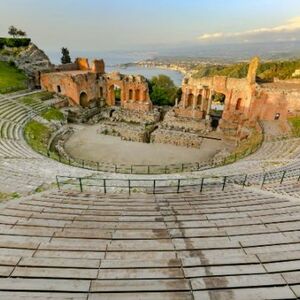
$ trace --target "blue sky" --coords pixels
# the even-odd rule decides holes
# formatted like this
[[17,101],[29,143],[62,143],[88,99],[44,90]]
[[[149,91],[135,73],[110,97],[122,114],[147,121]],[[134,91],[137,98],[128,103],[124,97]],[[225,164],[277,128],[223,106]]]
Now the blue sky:
[[57,49],[64,45],[72,49],[81,50],[99,50],[136,49],[166,45],[176,45],[204,43],[218,44],[222,43],[276,40],[300,40],[300,0],[176,0],[0,0],[0,35],[5,35],[9,26],[13,24],[25,30],[36,43],[45,49]]

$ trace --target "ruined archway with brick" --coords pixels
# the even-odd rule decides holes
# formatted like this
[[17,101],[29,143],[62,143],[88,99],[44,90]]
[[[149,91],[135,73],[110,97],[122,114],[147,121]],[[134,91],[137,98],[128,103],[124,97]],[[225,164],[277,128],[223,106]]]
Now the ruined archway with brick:
[[80,95],[80,105],[83,107],[88,107],[88,97],[86,92],[81,92]]

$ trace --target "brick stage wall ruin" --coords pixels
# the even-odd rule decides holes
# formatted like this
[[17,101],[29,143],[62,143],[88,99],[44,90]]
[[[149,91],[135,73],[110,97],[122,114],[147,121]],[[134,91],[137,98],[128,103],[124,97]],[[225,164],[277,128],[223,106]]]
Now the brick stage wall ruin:
[[214,94],[221,93],[225,95],[224,110],[218,127],[226,134],[232,136],[237,135],[240,130],[244,127],[255,127],[258,120],[265,120],[269,121],[274,120],[276,115],[279,116],[279,120],[285,121],[290,116],[300,116],[300,80],[287,80],[281,81],[276,79],[271,83],[266,83],[262,84],[256,83],[256,73],[259,62],[259,58],[253,58],[250,64],[247,77],[240,79],[231,78],[224,76],[205,77],[200,79],[188,78],[184,78],[182,86],[182,97],[180,103],[174,107],[174,112],[176,116],[190,118],[197,120],[208,119]]
[[[91,102],[104,100],[108,106],[120,105],[122,108],[146,112],[151,111],[153,107],[149,94],[149,89],[146,79],[142,76],[123,75],[119,73],[115,73],[105,74],[105,68],[103,60],[94,60],[90,68],[87,58],[77,58],[75,63],[60,66],[51,72],[46,72],[41,74],[41,87],[46,90],[60,94],[69,98],[71,105],[79,105],[83,107],[88,107]],[[121,92],[120,104],[115,100],[115,91],[118,87]]]

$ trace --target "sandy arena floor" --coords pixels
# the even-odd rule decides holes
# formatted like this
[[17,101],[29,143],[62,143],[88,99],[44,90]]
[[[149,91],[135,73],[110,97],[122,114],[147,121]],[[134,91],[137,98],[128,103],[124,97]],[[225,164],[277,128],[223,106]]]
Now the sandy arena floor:
[[75,158],[94,161],[105,162],[120,164],[159,164],[163,165],[177,163],[199,162],[202,161],[207,160],[215,155],[224,146],[222,141],[204,139],[201,149],[181,147],[165,144],[148,144],[144,143],[123,141],[118,137],[97,134],[98,125],[88,126],[89,125],[83,126],[81,125],[76,128],[82,128],[72,136],[66,143],[65,148],[68,153]]

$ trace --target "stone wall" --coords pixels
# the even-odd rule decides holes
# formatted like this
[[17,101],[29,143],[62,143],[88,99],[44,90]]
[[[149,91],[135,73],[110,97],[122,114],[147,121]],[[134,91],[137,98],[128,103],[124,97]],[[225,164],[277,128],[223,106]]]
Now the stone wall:
[[133,125],[129,125],[129,124],[124,123],[104,122],[106,123],[99,124],[99,128],[97,129],[97,133],[100,134],[115,136],[121,137],[122,140],[129,141],[142,142],[146,142],[146,132],[144,126]]
[[116,109],[116,110],[112,112],[111,117],[112,120],[119,122],[135,123],[144,124],[150,124],[157,123],[160,119],[160,114],[159,110],[155,109],[152,111],[147,112],[143,112],[135,110],[121,109]]
[[157,143],[170,144],[178,146],[197,148],[200,148],[203,138],[199,137],[197,134],[179,131],[174,130],[170,130],[159,128],[152,133],[150,141],[153,143]]
[[181,117],[176,115],[176,111],[172,110],[167,112],[162,123],[161,124],[161,128],[166,129],[171,129],[180,130],[184,132],[188,132],[205,134],[209,132],[210,130],[211,132],[210,127],[205,124],[205,121],[201,121],[197,119],[185,117]]

